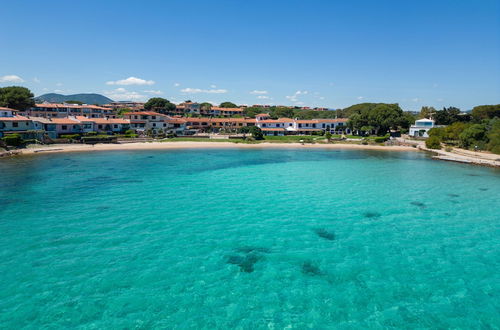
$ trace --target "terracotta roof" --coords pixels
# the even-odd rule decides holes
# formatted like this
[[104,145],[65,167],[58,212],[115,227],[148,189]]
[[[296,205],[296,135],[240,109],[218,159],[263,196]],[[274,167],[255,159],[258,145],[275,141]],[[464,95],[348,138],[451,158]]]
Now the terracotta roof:
[[129,120],[121,119],[115,118],[117,119],[112,118],[108,119],[104,118],[94,118],[90,120],[97,124],[128,124],[130,123]]
[[349,120],[346,118],[339,118],[335,119],[315,119],[320,123],[333,123],[342,122],[346,122]]
[[158,116],[166,116],[166,115],[151,111],[141,111],[137,112],[129,112],[124,114],[125,116],[136,115],[141,115]]
[[51,118],[51,122],[55,124],[70,125],[76,124],[80,124],[80,122],[79,121],[68,118]]
[[5,107],[0,107],[0,110],[7,111],[19,112],[18,111],[18,110],[13,109]]
[[296,120],[296,123],[318,123],[318,120],[314,119],[312,120]]
[[269,119],[267,120],[262,120],[258,122],[260,123],[278,123],[293,122],[293,120],[292,119],[284,118],[280,118],[276,120]]
[[31,121],[31,119],[23,116],[15,115],[16,116],[8,117],[0,117],[0,121]]
[[175,123],[182,124],[186,123],[186,119],[176,118],[168,118],[170,119],[166,119],[165,122],[170,123]]
[[265,113],[260,113],[262,114],[257,114],[256,117],[261,117],[265,116],[266,117],[270,117],[269,114]]
[[215,107],[211,107],[211,110],[226,111],[240,112],[245,111],[241,108],[229,108]]
[[285,129],[283,128],[261,128],[262,131],[285,131]]
[[46,108],[70,108],[85,109],[89,108],[91,109],[110,110],[104,107],[92,105],[75,105],[69,104],[49,103],[42,103],[40,104],[35,104],[35,107]]

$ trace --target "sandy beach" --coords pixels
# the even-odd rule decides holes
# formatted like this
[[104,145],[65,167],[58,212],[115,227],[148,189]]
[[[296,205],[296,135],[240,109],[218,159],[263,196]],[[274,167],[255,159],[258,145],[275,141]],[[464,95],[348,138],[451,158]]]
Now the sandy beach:
[[285,148],[304,149],[344,149],[367,150],[394,151],[418,151],[417,148],[402,146],[384,146],[368,145],[346,144],[311,144],[289,143],[267,143],[249,144],[226,142],[208,142],[184,141],[182,142],[155,142],[133,143],[107,144],[98,144],[94,145],[80,144],[60,144],[45,146],[36,146],[20,150],[22,154],[28,155],[33,154],[69,152],[79,152],[133,150],[165,150],[188,149],[281,149]]
[[4,156],[45,154],[52,153],[77,152],[121,151],[146,150],[169,150],[192,149],[302,149],[357,150],[369,150],[405,152],[429,152],[434,154],[433,159],[446,161],[450,161],[468,164],[495,167],[500,167],[500,156],[489,153],[476,153],[456,148],[451,152],[427,149],[422,143],[414,147],[408,146],[391,146],[348,144],[341,143],[335,144],[311,144],[289,143],[262,143],[250,144],[227,142],[212,142],[180,141],[178,142],[146,142],[134,143],[100,144],[93,145],[83,144],[59,144],[39,146],[31,146],[25,149],[20,149],[4,154]]

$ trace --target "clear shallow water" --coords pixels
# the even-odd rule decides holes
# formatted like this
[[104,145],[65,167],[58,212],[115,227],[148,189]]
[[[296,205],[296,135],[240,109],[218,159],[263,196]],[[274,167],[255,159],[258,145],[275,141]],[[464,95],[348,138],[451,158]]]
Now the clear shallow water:
[[500,174],[498,170],[429,160],[424,154],[363,151],[274,150],[202,150],[198,151],[126,152],[45,155],[0,160],[0,328],[19,328],[250,328],[498,328],[500,324]]

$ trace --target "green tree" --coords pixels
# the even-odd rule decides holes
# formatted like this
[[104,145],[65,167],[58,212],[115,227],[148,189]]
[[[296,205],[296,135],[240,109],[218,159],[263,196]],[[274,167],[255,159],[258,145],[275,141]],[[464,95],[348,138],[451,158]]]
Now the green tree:
[[207,102],[202,103],[200,105],[200,109],[203,110],[208,111],[212,108],[212,104]]
[[270,112],[270,116],[273,118],[284,118],[282,117],[289,118],[293,118],[295,114],[293,109],[284,107],[276,107]]
[[33,93],[27,88],[18,86],[11,86],[9,87],[0,88],[0,106],[22,111],[26,110],[35,105]]
[[487,136],[489,141],[487,146],[488,150],[496,154],[500,154],[500,118],[496,118],[491,121],[491,126]]
[[253,138],[256,140],[263,140],[264,138],[264,136],[261,129],[259,127],[255,126],[250,126],[249,131],[249,133],[251,133]]
[[435,113],[433,117],[437,125],[449,125],[455,122],[463,120],[467,118],[462,118],[461,115],[460,109],[459,109],[455,107],[447,107],[449,108],[444,107],[443,110],[437,111]]
[[160,113],[168,113],[174,111],[176,108],[175,104],[172,103],[168,100],[163,98],[157,97],[149,99],[144,105],[145,110],[151,110],[156,111]]
[[434,114],[436,111],[437,110],[433,107],[427,106],[423,106],[420,111],[420,112],[418,116],[419,119],[426,118],[431,118],[432,114]]
[[432,149],[441,149],[441,140],[436,136],[430,136],[430,137],[426,139],[425,144],[427,148]]
[[460,146],[464,148],[468,148],[477,146],[480,149],[485,149],[487,141],[486,136],[487,130],[484,124],[473,124],[468,127],[461,133],[459,137],[460,141]]
[[496,117],[500,118],[500,104],[496,104],[498,105],[485,105],[477,106],[473,108],[471,114],[472,114],[472,118],[477,122],[478,122],[485,119],[492,119]]
[[65,103],[72,104],[82,105],[83,103],[84,102],[73,100],[67,100],[69,101],[65,101]]
[[325,137],[328,142],[330,142],[332,138],[332,135],[330,131],[326,131],[325,133]]
[[409,116],[404,114],[403,110],[399,106],[398,104],[372,103],[366,103],[358,105],[351,106],[349,110],[344,113],[349,113],[349,119],[348,126],[355,130],[367,131],[366,127],[370,127],[375,131],[377,135],[384,135],[391,129],[408,128],[411,123],[411,120]]
[[220,107],[223,108],[236,108],[237,106],[237,105],[231,102],[224,102],[220,104]]

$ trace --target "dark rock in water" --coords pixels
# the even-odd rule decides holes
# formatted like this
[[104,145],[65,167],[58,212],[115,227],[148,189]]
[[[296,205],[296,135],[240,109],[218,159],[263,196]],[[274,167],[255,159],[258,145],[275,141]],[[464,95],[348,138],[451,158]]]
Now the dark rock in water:
[[476,177],[481,176],[479,174],[469,173],[465,175]]
[[232,264],[238,265],[240,267],[240,271],[250,273],[254,271],[254,266],[257,262],[263,258],[262,256],[254,253],[250,253],[245,256],[241,256],[233,255],[227,257],[227,263]]
[[149,156],[145,158],[151,159],[155,157],[153,156]]
[[108,206],[98,206],[96,209],[100,211],[102,211],[110,209],[110,207]]
[[425,208],[427,206],[424,203],[416,201],[414,201],[409,204],[416,206],[417,206],[421,208]]
[[235,264],[238,265],[242,263],[244,259],[244,257],[231,255],[227,257],[227,263],[231,264]]
[[452,198],[460,197],[460,195],[451,193],[446,195],[450,196],[448,197],[454,197]]
[[261,253],[269,253],[272,251],[268,248],[262,247],[246,246],[242,246],[242,247],[235,248],[235,251],[242,253],[260,252]]
[[311,262],[312,261],[305,261],[302,265],[302,272],[307,275],[316,276],[323,275],[323,273],[319,267]]
[[330,232],[323,228],[317,228],[313,230],[319,237],[332,241],[335,240],[335,234],[334,232]]
[[381,214],[377,212],[368,211],[363,214],[366,218],[377,218],[381,216]]
[[487,188],[479,188],[480,191],[486,191],[489,189]]

